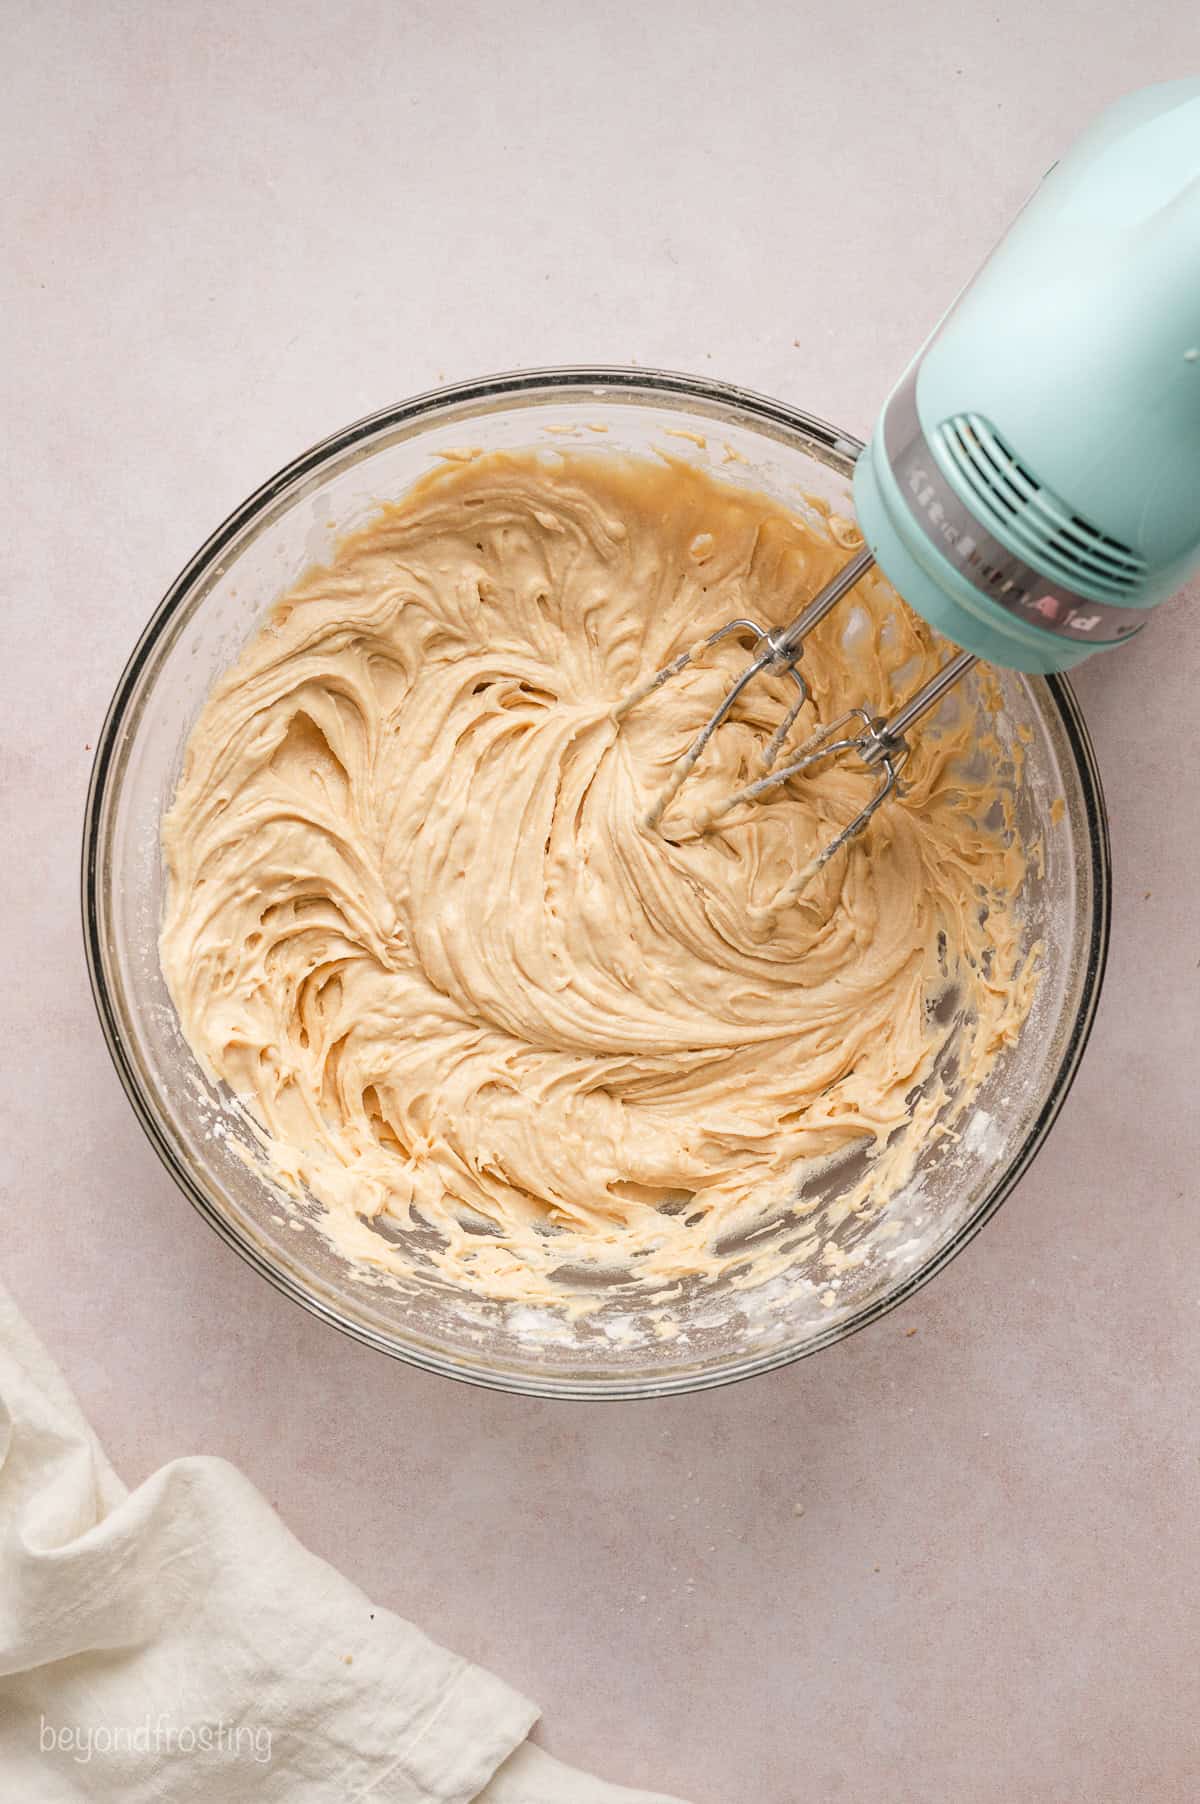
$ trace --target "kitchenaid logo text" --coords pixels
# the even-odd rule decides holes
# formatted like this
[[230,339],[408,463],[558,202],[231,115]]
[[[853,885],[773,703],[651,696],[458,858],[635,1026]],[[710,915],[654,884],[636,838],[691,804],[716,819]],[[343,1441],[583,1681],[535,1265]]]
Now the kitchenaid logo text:
[[1036,590],[1013,577],[1009,566],[990,562],[971,533],[960,528],[949,518],[939,496],[939,487],[925,467],[917,464],[908,473],[908,488],[933,535],[942,540],[957,565],[970,571],[974,577],[1008,602],[1059,627],[1075,633],[1090,634],[1102,625],[1103,615],[1073,606],[1063,598],[1048,594],[1037,594]]

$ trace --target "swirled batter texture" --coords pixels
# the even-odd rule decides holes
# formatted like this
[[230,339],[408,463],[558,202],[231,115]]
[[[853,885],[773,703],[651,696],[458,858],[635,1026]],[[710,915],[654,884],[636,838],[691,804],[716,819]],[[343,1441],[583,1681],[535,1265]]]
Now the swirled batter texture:
[[[869,795],[874,779],[852,764],[832,764],[697,835],[688,813],[747,780],[793,692],[787,678],[756,681],[655,833],[640,824],[671,766],[747,654],[732,640],[616,722],[613,707],[637,680],[731,616],[786,623],[859,542],[850,523],[785,508],[680,462],[571,452],[483,455],[447,465],[340,544],[332,564],[301,579],[213,691],[194,730],[162,838],[171,881],[161,960],[186,1036],[205,1069],[244,1099],[279,1177],[327,1205],[330,1231],[352,1255],[398,1271],[419,1257],[444,1277],[494,1296],[553,1300],[582,1267],[658,1285],[747,1260],[736,1231],[796,1206],[796,1166],[861,1142],[886,1153],[858,1203],[878,1209],[943,1097],[935,1067],[954,1036],[956,1095],[966,1100],[1028,1006],[1010,902],[1022,875],[1002,799],[964,772],[974,733],[968,707],[917,738],[904,792],[793,906],[772,908],[792,876]],[[879,577],[868,577],[812,638],[803,664],[813,692],[796,738],[866,697],[885,705],[912,690],[946,655]]]

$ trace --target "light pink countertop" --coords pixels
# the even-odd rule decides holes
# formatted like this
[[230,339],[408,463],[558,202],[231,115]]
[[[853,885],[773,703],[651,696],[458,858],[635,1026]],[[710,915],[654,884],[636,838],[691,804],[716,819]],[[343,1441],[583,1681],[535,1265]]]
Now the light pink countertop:
[[3,409],[9,434],[3,489],[5,1074],[0,1119],[6,1279],[60,1361],[130,1483],[175,1454],[210,1450],[238,1462],[306,1542],[441,1641],[485,1663],[543,1704],[543,1743],[565,1758],[705,1804],[1188,1804],[1200,1794],[1198,1531],[1200,839],[1192,732],[1200,672],[1200,613],[1177,601],[1129,651],[1078,678],[1108,789],[1116,869],[1114,936],[1105,996],[1083,1071],[1048,1145],[995,1222],[905,1309],[814,1361],[720,1392],[650,1405],[556,1405],[487,1394],[421,1375],[348,1342],[273,1292],[207,1230],[156,1162],[111,1071],[87,992],[77,920],[77,848],[91,747],[120,667],[161,591],[204,536],[258,481],[315,438],[409,391],[520,363],[634,360],[708,373],[776,394],[862,433],[909,354],[1070,135],[1110,96],[1200,63],[1195,20],[1181,0],[1119,5],[921,3],[910,7],[656,4],[151,4],[8,8],[6,36]]

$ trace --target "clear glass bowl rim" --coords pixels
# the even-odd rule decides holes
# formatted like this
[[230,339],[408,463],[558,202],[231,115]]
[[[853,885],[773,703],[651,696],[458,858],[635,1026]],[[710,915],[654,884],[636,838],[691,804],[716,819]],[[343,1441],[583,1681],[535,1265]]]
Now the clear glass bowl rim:
[[271,1284],[319,1318],[365,1344],[419,1368],[487,1388],[575,1400],[625,1400],[714,1388],[790,1364],[850,1336],[904,1302],[948,1264],[1001,1206],[1036,1156],[1069,1093],[1094,1023],[1108,951],[1111,908],[1111,853],[1104,797],[1092,743],[1070,683],[1061,675],[1041,679],[1057,712],[1081,787],[1087,824],[1093,906],[1077,1013],[1044,1102],[1023,1143],[972,1214],[925,1264],[861,1311],[807,1341],[705,1371],[611,1379],[599,1384],[562,1375],[494,1373],[374,1330],[348,1317],[280,1269],[227,1218],[179,1150],[128,1049],[106,970],[104,951],[107,911],[103,884],[106,829],[120,745],[142,672],[195,586],[240,534],[296,484],[331,460],[385,432],[456,406],[551,398],[555,392],[601,388],[643,397],[708,402],[746,414],[752,422],[799,434],[834,467],[849,475],[863,442],[792,405],[713,379],[651,368],[599,365],[548,367],[504,373],[426,391],[358,420],[312,446],[263,483],[214,532],[171,583],[124,666],[98,738],[85,807],[81,869],[81,897],[85,953],[92,993],[109,1054],[142,1128],[174,1181],[210,1226]]

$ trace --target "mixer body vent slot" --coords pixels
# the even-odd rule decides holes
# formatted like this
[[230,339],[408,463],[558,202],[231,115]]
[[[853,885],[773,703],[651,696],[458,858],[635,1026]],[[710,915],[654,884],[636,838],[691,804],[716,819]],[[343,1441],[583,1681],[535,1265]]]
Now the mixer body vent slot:
[[1080,591],[1106,597],[1125,597],[1137,591],[1147,576],[1147,563],[1131,548],[1099,530],[1036,480],[982,416],[973,413],[956,415],[941,424],[934,436],[944,467],[965,503],[989,524],[1005,544],[1034,567]]

